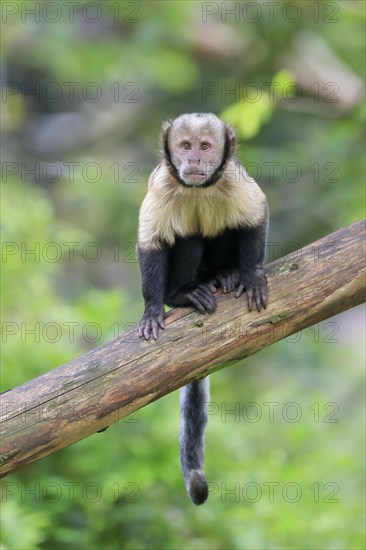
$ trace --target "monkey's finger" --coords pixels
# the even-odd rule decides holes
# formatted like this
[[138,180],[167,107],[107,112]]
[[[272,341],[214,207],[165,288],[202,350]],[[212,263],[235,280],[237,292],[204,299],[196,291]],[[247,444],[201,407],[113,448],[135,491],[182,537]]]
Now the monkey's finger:
[[231,276],[228,276],[226,280],[226,293],[228,293],[232,292],[233,289],[232,280]]
[[145,324],[144,330],[143,333],[145,340],[149,340],[150,339],[150,335],[151,329],[150,323],[148,320]]
[[217,289],[220,285],[220,284],[217,277],[214,277],[216,278],[210,280],[209,282],[208,280],[208,285],[212,285],[217,291]]
[[212,295],[209,291],[207,292],[206,288],[197,287],[194,292],[190,294],[190,298],[193,303],[198,310],[202,313],[213,313],[216,308],[216,301]]
[[252,311],[253,305],[253,289],[249,287],[250,288],[246,288],[247,300],[248,307],[249,311]]
[[216,309],[217,305],[215,300],[208,303],[206,305],[206,311],[209,313],[213,313]]
[[164,314],[159,314],[156,319],[157,323],[160,328],[164,330],[165,329],[164,318]]
[[225,286],[226,290],[226,292],[231,292],[235,290],[238,286],[240,282],[239,275],[239,271],[236,269],[228,271],[222,274],[221,273],[222,279],[222,286]]
[[216,301],[211,292],[209,291],[204,287],[198,287],[194,292],[194,294],[199,300],[202,306],[205,307],[205,312],[212,313],[216,308]]
[[204,297],[205,301],[211,304],[216,304],[216,301],[210,288],[209,285],[199,285],[196,290],[200,293],[200,295]]
[[231,274],[228,278],[227,291],[230,293],[234,291],[236,287],[238,282],[236,279],[234,274]]
[[139,338],[144,337],[144,333],[146,325],[146,321],[145,320],[141,320],[143,321],[140,321],[138,329],[138,334]]
[[254,293],[255,295],[255,299],[257,311],[260,312],[261,308],[261,296],[260,289],[258,288],[256,288]]
[[262,306],[265,310],[267,304],[268,294],[266,288],[262,287],[261,290],[261,300]]
[[240,297],[243,294],[245,286],[243,283],[240,283],[235,295],[236,298]]
[[196,308],[201,314],[205,314],[207,313],[206,309],[202,303],[198,300],[194,298],[193,297],[192,302],[193,304]]
[[205,314],[206,314],[206,310],[203,306],[200,301],[194,294],[195,293],[190,293],[186,295],[188,296],[187,297],[190,301],[196,308],[200,313]]
[[202,296],[206,296],[208,298],[212,298],[212,293],[208,284],[200,284],[202,285],[198,285],[193,292],[194,294],[198,294]]
[[216,293],[217,292],[217,288],[214,284],[213,282],[209,282],[208,284],[209,288],[212,293]]
[[152,328],[152,332],[154,340],[157,340],[158,336],[158,322],[154,320],[151,322]]
[[224,293],[226,293],[226,277],[223,275],[222,274],[218,274],[217,277],[219,284],[222,288]]

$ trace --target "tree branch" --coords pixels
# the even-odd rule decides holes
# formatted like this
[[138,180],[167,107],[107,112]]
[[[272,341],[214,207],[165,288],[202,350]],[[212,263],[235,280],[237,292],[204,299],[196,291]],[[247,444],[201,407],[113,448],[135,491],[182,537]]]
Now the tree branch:
[[1,420],[0,475],[5,475],[20,467],[35,461],[88,436],[161,397],[194,380],[246,357],[300,330],[365,301],[364,220],[343,228],[328,236],[268,265],[269,304],[266,310],[259,312],[247,312],[246,299],[217,293],[218,307],[214,315],[204,316],[189,308],[176,309],[168,316],[165,331],[160,333],[158,341],[140,341],[136,329],[72,361],[3,394],[1,398]]

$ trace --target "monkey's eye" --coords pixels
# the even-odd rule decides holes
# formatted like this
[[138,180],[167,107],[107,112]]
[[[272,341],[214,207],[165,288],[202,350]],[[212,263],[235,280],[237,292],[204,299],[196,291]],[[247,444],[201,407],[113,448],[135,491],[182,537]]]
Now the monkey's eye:
[[201,149],[204,150],[208,150],[209,148],[209,144],[207,143],[202,143],[201,145]]
[[191,147],[191,146],[189,142],[184,142],[182,145],[185,150],[189,150]]

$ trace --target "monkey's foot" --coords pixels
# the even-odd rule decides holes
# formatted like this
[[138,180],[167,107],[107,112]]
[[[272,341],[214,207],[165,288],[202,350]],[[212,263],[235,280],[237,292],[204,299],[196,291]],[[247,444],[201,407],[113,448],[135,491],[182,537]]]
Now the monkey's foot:
[[235,295],[237,297],[241,296],[245,290],[246,291],[248,307],[249,311],[252,311],[254,300],[255,302],[258,313],[262,307],[265,309],[267,304],[268,295],[267,280],[263,269],[257,269],[257,270],[250,272],[241,277],[239,286]]
[[224,293],[229,293],[233,291],[238,287],[240,282],[239,275],[239,270],[234,268],[230,270],[224,270],[217,273],[216,277],[216,281],[217,285],[221,287]]
[[213,295],[216,290],[215,286],[211,283],[204,283],[206,284],[201,284],[191,291],[187,293],[186,297],[197,309],[201,313],[213,313],[216,308],[216,301]]
[[151,311],[145,313],[141,320],[139,324],[138,331],[138,335],[140,338],[143,337],[149,341],[151,333],[156,341],[158,334],[159,328],[164,329],[164,311],[159,309],[159,312],[155,312]]

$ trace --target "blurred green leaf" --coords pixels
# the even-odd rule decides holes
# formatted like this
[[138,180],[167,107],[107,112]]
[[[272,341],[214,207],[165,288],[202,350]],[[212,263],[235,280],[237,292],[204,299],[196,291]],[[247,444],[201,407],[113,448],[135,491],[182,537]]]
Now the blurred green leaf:
[[[273,105],[268,94],[264,92],[254,101],[242,101],[239,103],[235,103],[224,110],[221,114],[222,118],[232,125],[234,125],[238,132],[239,137],[246,139],[252,138],[259,133],[263,125],[269,121],[271,117],[273,109]],[[253,97],[256,96],[257,90],[253,87]],[[249,91],[247,95],[251,95]]]

